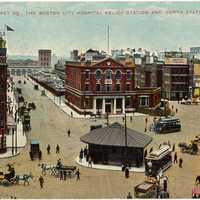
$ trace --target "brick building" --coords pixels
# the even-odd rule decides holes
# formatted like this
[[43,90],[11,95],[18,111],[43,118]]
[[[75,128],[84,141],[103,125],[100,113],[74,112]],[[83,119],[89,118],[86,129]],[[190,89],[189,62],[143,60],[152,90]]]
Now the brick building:
[[42,49],[44,50],[39,50],[38,53],[38,62],[40,67],[51,67],[51,50],[50,50]]
[[156,106],[160,103],[160,88],[135,88],[134,75],[135,66],[134,68],[131,64],[127,66],[111,58],[106,58],[102,60],[97,62],[74,62],[66,61],[66,104],[76,111],[81,114],[103,114],[108,113],[115,114],[135,111],[136,108],[141,107],[145,107],[152,108]]
[[0,39],[0,153],[2,153],[6,152],[6,142],[7,124],[7,71],[6,54],[6,50],[7,52],[6,46],[6,42],[1,36]]

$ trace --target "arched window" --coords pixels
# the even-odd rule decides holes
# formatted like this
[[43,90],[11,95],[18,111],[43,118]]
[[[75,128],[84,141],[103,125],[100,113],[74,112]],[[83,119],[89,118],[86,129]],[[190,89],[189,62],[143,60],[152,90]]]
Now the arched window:
[[112,79],[112,71],[110,70],[106,70],[106,74],[104,75],[106,75],[106,79]]
[[116,79],[121,79],[121,73],[118,69],[116,72],[115,78],[116,76]]
[[96,78],[97,80],[101,79],[101,72],[102,71],[98,70],[96,72]]

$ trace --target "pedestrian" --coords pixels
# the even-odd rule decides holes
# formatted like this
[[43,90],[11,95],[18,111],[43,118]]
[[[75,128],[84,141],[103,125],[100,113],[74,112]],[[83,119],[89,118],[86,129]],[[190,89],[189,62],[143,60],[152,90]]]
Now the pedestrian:
[[174,107],[172,104],[172,111]]
[[84,149],[84,158],[86,158],[88,150],[87,149],[87,145]]
[[182,168],[183,160],[181,157],[179,160],[179,168]]
[[163,184],[163,188],[164,192],[168,192],[167,191],[168,183],[167,185],[168,178],[166,177],[164,177]]
[[88,152],[86,155],[86,162],[89,162],[89,157],[90,157]]
[[132,196],[130,192],[129,192],[127,196],[127,199],[132,199]]
[[56,154],[59,154],[60,152],[60,148],[58,144],[57,143],[56,150]]
[[73,112],[71,110],[71,117],[73,117]]
[[176,107],[176,113],[178,113],[178,109]]
[[50,154],[50,145],[48,143],[47,150],[47,154]]
[[68,132],[68,137],[70,137],[71,132],[69,128],[68,130],[67,134]]
[[175,149],[175,144],[173,144],[172,150],[174,153]]
[[63,177],[64,175],[64,180],[66,180],[67,174],[66,170],[64,170]]
[[39,178],[40,186],[41,190],[43,188],[44,180],[44,179],[41,175]]
[[130,121],[132,124],[132,116],[130,116]]
[[42,151],[40,149],[39,154],[39,160],[43,159],[42,158]]
[[89,168],[89,165],[92,169],[92,162],[91,157],[89,157],[88,166]]
[[177,156],[177,152],[175,152],[174,157],[174,163],[178,163]]
[[64,175],[63,170],[60,170],[60,180],[63,180]]
[[146,125],[148,122],[148,118],[146,116],[145,121]]
[[79,168],[76,173],[77,177],[76,181],[80,180],[80,173]]
[[29,153],[31,160],[32,162],[33,160],[33,155],[30,151]]
[[125,178],[129,178],[129,170],[127,166],[125,169]]
[[79,161],[82,162],[83,157],[83,153],[82,148],[79,155]]

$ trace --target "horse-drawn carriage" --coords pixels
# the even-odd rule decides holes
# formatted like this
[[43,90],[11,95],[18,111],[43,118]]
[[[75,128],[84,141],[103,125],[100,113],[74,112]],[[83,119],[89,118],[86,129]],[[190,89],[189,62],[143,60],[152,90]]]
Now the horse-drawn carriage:
[[5,185],[3,186],[8,186],[14,183],[14,179],[15,175],[13,172],[6,173],[2,172],[0,172],[0,184]]
[[65,176],[67,178],[73,178],[75,175],[77,170],[76,166],[66,166],[61,164],[59,165],[54,165],[43,163],[38,165],[41,167],[42,171],[43,174],[45,175],[47,171],[50,171],[50,174],[56,177],[61,177],[61,173],[63,177]]

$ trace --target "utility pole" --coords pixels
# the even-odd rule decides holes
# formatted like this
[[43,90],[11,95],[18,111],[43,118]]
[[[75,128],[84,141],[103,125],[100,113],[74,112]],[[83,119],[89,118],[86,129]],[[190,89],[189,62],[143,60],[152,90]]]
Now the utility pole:
[[127,129],[126,116],[126,111],[124,116],[125,120],[124,118],[125,122],[125,161],[126,167],[128,165],[127,152],[128,154],[127,149]]
[[108,39],[107,43],[108,41],[107,46],[107,51],[109,56],[109,49],[110,51],[109,47],[110,49],[109,44],[109,38],[110,40],[109,36],[110,28],[108,24]]
[[109,126],[109,113],[107,111],[107,126]]

